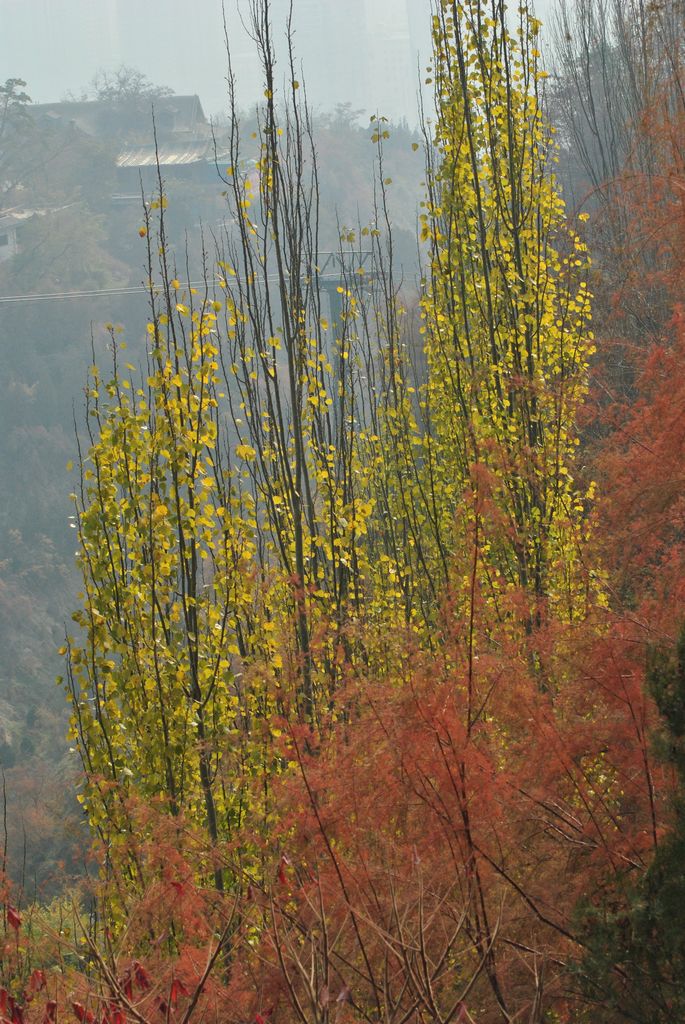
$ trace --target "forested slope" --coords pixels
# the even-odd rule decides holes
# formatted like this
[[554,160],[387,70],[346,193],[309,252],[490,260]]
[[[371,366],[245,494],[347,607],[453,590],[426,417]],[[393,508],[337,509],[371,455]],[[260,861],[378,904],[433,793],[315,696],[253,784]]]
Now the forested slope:
[[[205,201],[224,204],[224,226],[202,266],[197,232],[180,243],[194,189],[166,182],[118,222],[100,212],[104,263],[112,277],[140,261],[147,292],[130,325],[97,326],[75,417],[81,441],[69,483],[73,529],[55,544],[54,587],[75,546],[81,585],[61,649],[88,871],[50,906],[7,880],[0,1007],[13,1020],[118,1024],[168,1021],[328,1023],[676,1022],[685,1014],[682,881],[685,688],[683,610],[683,242],[685,201],[682,4],[584,0],[561,9],[553,79],[542,64],[543,28],[526,2],[509,14],[501,0],[440,1],[433,13],[435,107],[423,137],[426,169],[417,174],[419,140],[376,119],[364,133],[336,114],[318,130],[311,123],[293,52],[284,87],[275,80],[268,2],[254,3],[251,26],[264,75],[265,101],[254,122],[226,126],[222,181]],[[395,256],[411,267],[409,195],[423,174],[417,230],[422,282],[408,288]],[[34,583],[16,556],[15,586],[22,594]],[[329,198],[350,183],[336,217]],[[43,614],[56,619],[46,583]]]

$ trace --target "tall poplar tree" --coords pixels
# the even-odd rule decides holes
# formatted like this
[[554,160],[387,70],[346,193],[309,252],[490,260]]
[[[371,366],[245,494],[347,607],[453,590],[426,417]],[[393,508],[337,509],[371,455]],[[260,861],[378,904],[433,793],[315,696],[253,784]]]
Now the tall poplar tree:
[[592,351],[585,245],[564,220],[564,205],[554,178],[555,151],[551,129],[544,119],[540,94],[545,74],[540,68],[536,41],[540,26],[527,3],[521,4],[515,32],[503,0],[454,2],[443,0],[433,22],[436,125],[423,232],[430,245],[429,279],[423,301],[428,378],[424,399],[433,529],[437,547],[446,548],[469,527],[478,534],[486,590],[495,602],[501,589],[523,588],[533,605],[547,598],[555,614],[571,619],[584,613],[583,578],[579,568],[579,544],[582,539],[582,496],[572,477],[577,438],[576,414],[586,388],[588,358]]
[[[427,377],[412,379],[406,327],[387,247],[377,226],[364,232],[374,251],[369,284],[354,232],[343,231],[337,256],[341,279],[331,309],[323,300],[323,261],[318,242],[316,151],[291,48],[284,108],[278,106],[268,2],[254,4],[253,27],[265,74],[265,103],[258,122],[256,170],[244,161],[238,117],[233,122],[226,182],[234,226],[219,255],[215,280],[196,290],[178,280],[165,239],[163,187],[140,232],[148,241],[151,315],[147,372],[140,381],[115,348],[114,376],[105,382],[94,367],[89,396],[90,447],[82,459],[82,485],[76,498],[85,604],[75,617],[83,634],[69,643],[73,728],[89,779],[84,798],[92,821],[107,839],[130,836],[126,796],[161,797],[170,812],[190,814],[215,845],[234,834],[261,777],[260,814],[269,823],[268,777],[282,765],[271,744],[273,714],[286,711],[314,731],[337,717],[337,687],[351,671],[391,674],[402,666],[405,631],[423,646],[441,642],[437,624],[448,595],[459,618],[473,627],[477,599],[498,613],[505,596],[524,593],[526,628],[532,632],[546,602],[554,615],[573,620],[584,608],[582,497],[572,479],[578,410],[591,344],[584,246],[566,224],[553,173],[553,145],[540,108],[536,21],[523,3],[517,33],[511,34],[503,0],[441,1],[434,23],[435,137],[428,143],[428,193],[422,220],[430,257],[421,303]],[[376,122],[380,162],[375,223],[390,222],[382,165],[383,121]]]

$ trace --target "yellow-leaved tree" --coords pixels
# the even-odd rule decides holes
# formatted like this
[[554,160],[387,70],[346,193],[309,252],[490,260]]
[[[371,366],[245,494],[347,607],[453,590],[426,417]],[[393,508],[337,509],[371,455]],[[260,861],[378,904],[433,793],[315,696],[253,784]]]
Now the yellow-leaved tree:
[[582,564],[585,495],[573,481],[573,468],[578,437],[575,417],[586,390],[588,359],[592,351],[586,247],[565,221],[563,203],[554,179],[555,149],[541,106],[540,91],[543,78],[536,43],[539,25],[526,4],[520,5],[516,31],[502,0],[442,1],[433,21],[436,122],[428,172],[428,193],[421,218],[423,235],[431,250],[422,304],[427,380],[419,396],[420,445],[404,436],[405,465],[415,467],[411,506],[419,522],[411,571],[467,592],[473,588],[475,573],[483,598],[496,606],[505,592],[521,590],[529,601],[531,627],[546,604],[553,615],[569,621],[584,615],[588,607],[587,577]]
[[[171,814],[183,813],[204,830],[214,852],[250,815],[269,826],[271,776],[286,767],[274,744],[273,716],[284,711],[314,732],[336,721],[338,684],[353,672],[391,675],[403,662],[403,639],[428,647],[441,644],[440,616],[446,605],[469,638],[469,664],[475,656],[477,608],[486,608],[480,636],[524,604],[517,626],[531,635],[547,615],[569,623],[585,615],[590,597],[582,557],[585,497],[573,480],[577,409],[585,391],[591,340],[584,246],[566,222],[553,174],[554,147],[540,107],[536,20],[522,2],[517,31],[511,31],[503,0],[441,0],[433,22],[436,122],[427,144],[428,172],[421,233],[429,246],[418,336],[412,339],[394,280],[390,245],[374,227],[368,266],[356,235],[345,231],[335,255],[318,251],[316,158],[309,113],[296,77],[292,47],[283,105],[278,107],[268,2],[253,4],[253,30],[265,73],[265,102],[257,122],[257,168],[245,161],[234,101],[226,185],[234,225],[219,246],[216,275],[197,290],[178,281],[164,233],[164,189],[146,215],[151,307],[147,373],[140,380],[115,346],[114,376],[104,383],[96,367],[89,388],[90,447],[82,456],[82,489],[76,497],[85,598],[76,618],[82,633],[68,642],[73,725],[88,777],[84,798],[92,824],[128,857],[130,878],[137,881],[127,797],[158,798]],[[373,135],[381,158],[375,221],[391,227],[382,168],[383,122]],[[227,872],[212,859],[198,866],[222,889]],[[324,297],[332,265],[337,275],[333,303]]]

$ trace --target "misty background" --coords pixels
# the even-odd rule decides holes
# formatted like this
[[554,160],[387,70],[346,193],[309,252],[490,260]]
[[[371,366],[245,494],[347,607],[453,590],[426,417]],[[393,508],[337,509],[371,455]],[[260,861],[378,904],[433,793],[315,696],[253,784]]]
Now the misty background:
[[[23,77],[34,102],[58,101],[68,94],[79,97],[100,70],[112,71],[124,64],[143,70],[150,80],[182,94],[198,94],[208,116],[226,113],[226,59],[221,0],[135,0],[0,0],[0,77]],[[406,120],[411,127],[417,123],[417,82],[430,54],[430,0],[293,0],[295,50],[304,70],[310,101],[314,109],[329,110],[346,103],[367,115],[378,112],[395,121]],[[261,98],[262,85],[253,45],[242,23],[249,21],[249,0],[225,0],[226,19],[240,106],[249,109]],[[275,34],[282,46],[289,0],[272,0]],[[535,8],[543,21],[549,18],[553,0],[539,0]]]

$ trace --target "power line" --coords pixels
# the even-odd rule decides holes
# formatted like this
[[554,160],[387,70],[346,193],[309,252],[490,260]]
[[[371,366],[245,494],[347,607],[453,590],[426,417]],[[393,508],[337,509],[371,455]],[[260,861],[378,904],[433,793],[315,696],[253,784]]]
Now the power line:
[[[78,290],[66,292],[34,293],[0,296],[0,304],[55,300],[76,300],[100,297],[111,297],[144,294],[149,294],[150,288],[144,285],[85,290]],[[222,279],[217,278],[209,280],[203,280],[192,282],[183,282],[181,288],[200,288],[219,283]],[[337,281],[342,280],[340,274],[332,273],[318,274],[318,281]],[[278,283],[279,277],[274,275],[267,278],[268,283]],[[154,286],[153,289],[158,295],[162,289],[158,286]],[[330,262],[330,257],[324,264],[323,269],[327,269]],[[336,254],[323,253],[319,255],[329,257]],[[365,257],[368,253],[361,253]]]
[[[93,297],[144,294],[149,294],[149,287],[141,286],[126,286],[111,288],[74,291],[67,292],[33,293],[4,296],[0,296],[0,303],[7,303],[54,300],[71,299],[84,299]],[[183,287],[198,287],[214,283],[213,281],[201,281],[197,282],[184,283]]]

